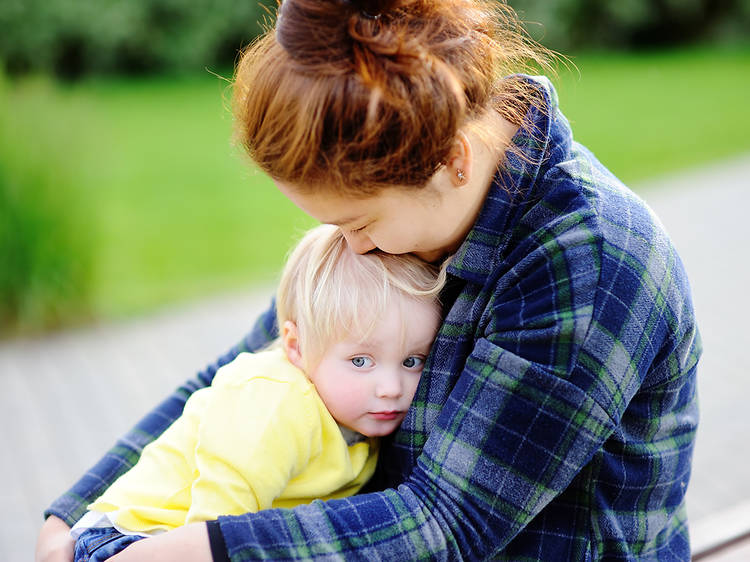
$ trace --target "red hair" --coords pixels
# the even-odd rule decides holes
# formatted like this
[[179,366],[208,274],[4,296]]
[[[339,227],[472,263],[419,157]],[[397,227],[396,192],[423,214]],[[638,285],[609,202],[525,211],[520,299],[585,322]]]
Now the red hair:
[[238,138],[256,164],[273,178],[298,187],[336,189],[362,195],[371,194],[384,186],[423,187],[445,160],[459,130],[493,107],[512,123],[521,124],[533,92],[525,81],[507,76],[527,67],[528,62],[546,64],[545,51],[528,39],[511,8],[495,0],[400,0],[392,1],[314,0],[284,0],[279,8],[277,23],[243,53],[236,69],[233,100]]

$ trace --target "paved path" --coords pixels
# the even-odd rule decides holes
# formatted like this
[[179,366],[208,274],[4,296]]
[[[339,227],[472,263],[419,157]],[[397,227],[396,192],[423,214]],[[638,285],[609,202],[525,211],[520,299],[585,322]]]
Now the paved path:
[[747,446],[750,429],[750,358],[743,356],[750,348],[750,333],[747,322],[750,317],[750,248],[748,244],[748,210],[750,206],[750,153],[731,161],[639,186],[640,191],[662,220],[679,250],[688,272],[693,290],[694,302],[704,345],[704,354],[700,362],[698,382],[701,416],[691,482],[688,492],[688,510],[692,523],[693,545],[697,548],[706,548],[719,539],[750,529],[750,450]]
[[[237,341],[267,302],[270,290],[265,288],[178,308],[115,325],[104,325],[28,341],[0,342],[0,428],[0,448],[6,457],[0,465],[0,560],[10,562],[30,560],[43,508],[103,453],[125,429],[182,381]],[[750,317],[750,250],[746,246],[747,210],[750,206],[750,155],[726,163],[639,186],[640,192],[658,213],[679,248],[690,275],[705,347],[699,378],[702,414],[692,480],[688,493],[688,510],[691,518],[694,546],[702,550],[723,537],[750,530],[750,482],[748,478],[750,418],[746,413],[750,399],[750,376],[746,376],[747,359],[741,356],[750,346],[750,335],[741,321]]]

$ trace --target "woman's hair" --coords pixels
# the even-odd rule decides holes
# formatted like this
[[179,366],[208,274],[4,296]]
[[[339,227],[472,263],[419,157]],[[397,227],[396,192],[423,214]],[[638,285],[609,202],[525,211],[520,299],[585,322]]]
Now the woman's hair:
[[546,66],[547,52],[527,37],[510,6],[496,0],[282,0],[275,25],[242,53],[235,74],[233,101],[238,138],[256,164],[274,179],[307,189],[337,189],[355,195],[371,195],[384,186],[423,187],[445,161],[460,128],[469,126],[492,107],[513,124],[521,125],[529,103],[536,103],[533,85],[511,74],[536,65]]
[[365,340],[380,320],[383,313],[393,303],[400,304],[402,297],[435,305],[435,314],[440,314],[438,295],[444,283],[444,272],[410,254],[394,255],[376,251],[361,255],[354,253],[348,246],[339,228],[332,225],[321,225],[310,230],[293,249],[282,273],[276,296],[277,320],[279,328],[289,319],[297,325],[302,355],[307,362],[320,356],[331,343],[352,336]]

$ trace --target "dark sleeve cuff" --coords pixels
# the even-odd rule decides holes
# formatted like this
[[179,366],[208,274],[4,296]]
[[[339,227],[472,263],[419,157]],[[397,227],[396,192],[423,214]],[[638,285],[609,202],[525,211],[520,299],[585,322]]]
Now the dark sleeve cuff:
[[218,520],[212,520],[206,522],[209,538],[210,546],[213,562],[231,562],[228,554],[226,545]]

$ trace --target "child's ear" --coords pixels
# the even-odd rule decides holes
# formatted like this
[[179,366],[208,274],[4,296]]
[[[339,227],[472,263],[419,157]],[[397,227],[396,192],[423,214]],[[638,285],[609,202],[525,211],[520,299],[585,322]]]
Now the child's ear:
[[281,335],[282,345],[289,361],[294,365],[303,370],[303,364],[298,331],[296,324],[293,322],[288,320],[283,323],[281,330]]

